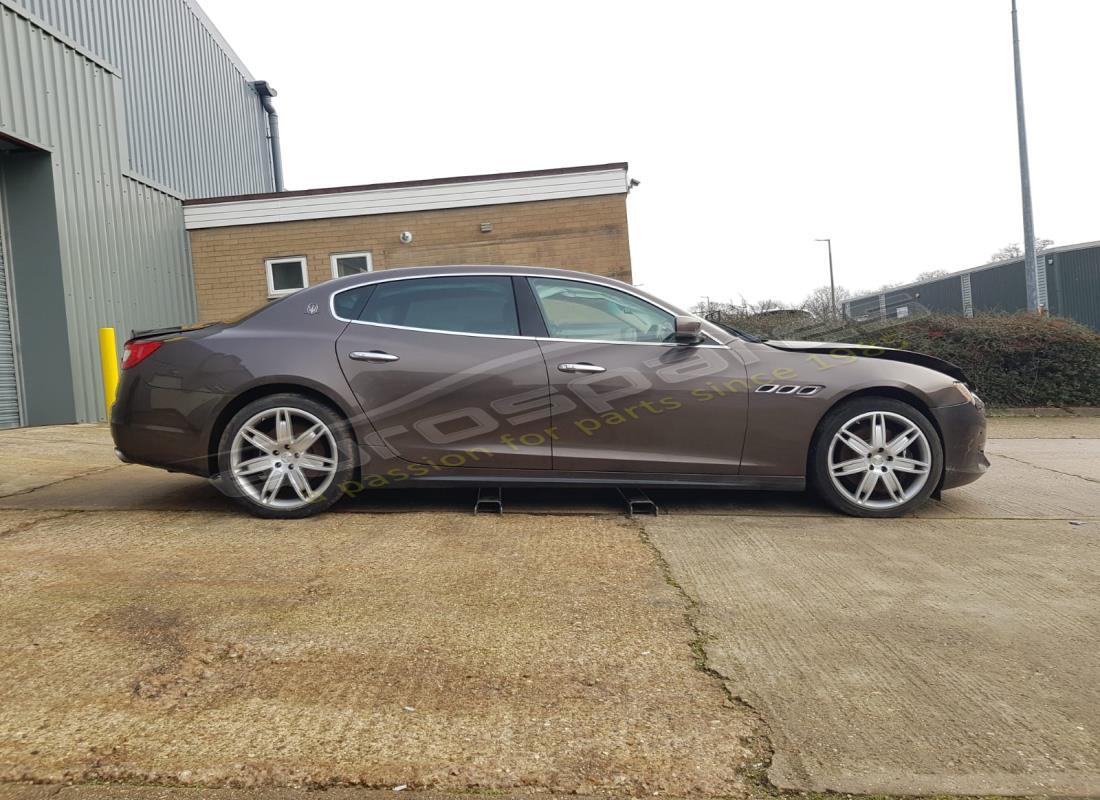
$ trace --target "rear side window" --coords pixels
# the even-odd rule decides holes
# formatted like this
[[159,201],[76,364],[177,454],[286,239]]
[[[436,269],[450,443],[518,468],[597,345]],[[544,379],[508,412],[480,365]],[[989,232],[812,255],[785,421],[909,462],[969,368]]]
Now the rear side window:
[[335,295],[333,299],[333,309],[337,317],[347,320],[357,318],[362,309],[363,305],[374,289],[374,285],[365,285],[344,291]]
[[450,276],[399,280],[377,284],[361,316],[361,321],[408,327],[453,332],[500,335],[519,335],[519,326],[511,279],[507,276]]

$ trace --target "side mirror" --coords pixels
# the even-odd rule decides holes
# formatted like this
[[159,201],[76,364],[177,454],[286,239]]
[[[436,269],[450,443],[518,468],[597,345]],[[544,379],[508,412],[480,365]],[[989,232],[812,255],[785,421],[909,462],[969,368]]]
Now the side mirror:
[[701,320],[697,317],[685,315],[680,315],[675,317],[675,332],[674,337],[676,341],[682,344],[696,344],[702,340],[701,331]]

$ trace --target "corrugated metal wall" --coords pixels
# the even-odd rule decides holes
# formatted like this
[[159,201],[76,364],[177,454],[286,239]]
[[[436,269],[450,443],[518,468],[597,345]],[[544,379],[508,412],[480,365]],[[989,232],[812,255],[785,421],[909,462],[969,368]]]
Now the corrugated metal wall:
[[975,312],[1011,312],[1027,310],[1027,291],[1023,259],[1006,263],[971,273],[972,304]]
[[915,314],[918,310],[918,299],[915,291],[908,289],[897,291],[884,292],[884,299],[885,317],[897,317],[900,309],[902,316]]
[[[105,412],[100,383],[95,333],[98,326],[115,326],[119,331],[189,321],[196,315],[190,264],[179,199],[124,176],[121,79],[5,6],[0,6],[0,52],[4,53],[0,75],[0,131],[50,150],[55,192],[76,407],[79,421],[103,419]],[[57,314],[59,297],[17,297],[19,314]]]
[[[983,267],[960,274],[879,294],[857,297],[844,305],[854,320],[864,316],[877,316],[876,310],[882,305],[884,315],[893,316],[895,308],[913,300],[932,310],[972,315],[976,312],[1016,312],[1026,310],[1026,285],[1022,259]],[[1081,245],[1052,249],[1039,254],[1040,299],[1052,315],[1070,318],[1100,331],[1100,246]]]
[[18,368],[15,352],[15,333],[9,311],[9,283],[6,257],[4,199],[2,180],[2,167],[0,167],[0,429],[19,425],[21,420],[19,392],[17,378]]
[[931,282],[919,288],[919,301],[930,309],[943,313],[963,313],[963,296],[960,277],[956,275]]
[[851,319],[860,320],[870,317],[878,317],[880,313],[880,300],[879,295],[873,295],[853,300],[846,304],[847,308],[847,314]]
[[201,197],[274,191],[266,136],[266,120],[248,73],[204,23],[200,11],[187,0],[13,0],[18,4],[119,70],[122,78],[129,167],[140,176],[190,197]]
[[1072,318],[1100,331],[1100,248],[1095,247],[1056,253],[1047,258],[1048,288],[1052,313]]
[[939,313],[961,313],[963,309],[960,280],[958,276],[951,276],[899,290],[894,290],[886,293],[887,315],[894,316],[892,310],[903,305],[918,306],[929,311]]

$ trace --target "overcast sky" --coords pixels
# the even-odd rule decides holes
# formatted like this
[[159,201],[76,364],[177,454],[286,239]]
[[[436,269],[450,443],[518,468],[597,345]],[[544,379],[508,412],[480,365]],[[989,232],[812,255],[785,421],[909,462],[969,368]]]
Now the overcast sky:
[[[635,283],[685,306],[708,294],[715,300],[776,298],[793,303],[828,279],[825,246],[812,240],[832,236],[838,284],[857,290],[910,280],[922,270],[975,267],[1002,245],[1022,239],[1013,88],[1009,0],[766,0],[715,3],[575,2],[344,2],[337,0],[199,0],[255,76],[276,87],[288,189],[627,161],[640,186],[627,199]],[[1037,233],[1062,244],[1100,239],[1100,47],[1100,3],[1093,0],[1019,0]]]

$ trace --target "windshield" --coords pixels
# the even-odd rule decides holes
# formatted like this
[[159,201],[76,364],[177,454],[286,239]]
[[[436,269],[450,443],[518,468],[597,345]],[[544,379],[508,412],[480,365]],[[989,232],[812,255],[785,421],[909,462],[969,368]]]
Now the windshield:
[[758,343],[767,341],[767,337],[759,336],[755,334],[747,332],[733,326],[720,322],[712,321],[713,324],[726,331],[745,340]]

